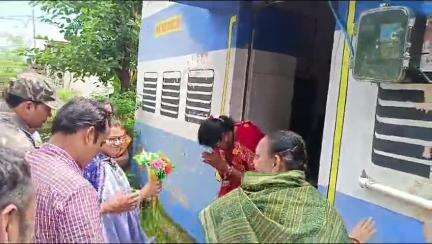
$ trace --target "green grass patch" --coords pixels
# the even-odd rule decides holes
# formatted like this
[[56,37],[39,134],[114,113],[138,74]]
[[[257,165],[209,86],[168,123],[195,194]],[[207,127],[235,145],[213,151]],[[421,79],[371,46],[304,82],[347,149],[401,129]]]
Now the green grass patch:
[[[161,202],[157,200],[147,202],[143,202],[141,212],[141,225],[148,237],[155,237],[157,243],[196,243],[196,240],[192,237],[179,225],[172,220],[165,211],[163,206]],[[140,185],[138,179],[135,174],[131,173],[129,170],[125,172],[128,178],[131,187],[135,189],[139,189]]]
[[154,201],[147,202],[143,204],[142,213],[142,219],[141,223],[144,231],[150,237],[156,237],[156,243],[197,243],[181,226],[176,223],[169,217],[165,211],[161,202],[157,200],[152,200]]

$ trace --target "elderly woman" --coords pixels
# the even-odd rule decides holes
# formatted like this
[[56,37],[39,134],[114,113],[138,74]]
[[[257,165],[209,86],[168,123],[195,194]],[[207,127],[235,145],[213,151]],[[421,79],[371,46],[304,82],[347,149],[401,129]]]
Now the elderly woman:
[[[128,170],[130,166],[129,161],[129,146],[127,145],[130,145],[132,139],[129,135],[125,134],[124,139],[122,143],[122,146],[116,147],[120,150],[114,155],[112,157],[123,170]],[[115,109],[109,100],[106,100],[102,102],[102,103],[105,109],[110,116],[112,116],[116,113]]]
[[87,167],[84,172],[84,176],[94,187],[98,193],[101,205],[103,232],[108,243],[145,243],[152,242],[147,237],[141,228],[140,221],[141,218],[139,205],[142,200],[155,196],[161,192],[161,183],[149,182],[142,189],[136,190],[132,189],[124,172],[115,159],[128,145],[130,141],[126,132],[119,121],[114,119],[111,124],[110,130],[108,138],[102,145],[102,153],[95,157]]
[[208,242],[230,243],[234,242],[249,243],[287,243],[300,242],[313,243],[317,242],[331,243],[360,242],[367,241],[375,231],[371,220],[363,222],[358,225],[350,238],[347,232],[342,219],[336,211],[319,193],[316,189],[305,180],[305,172],[307,155],[304,141],[299,135],[290,131],[279,131],[263,138],[257,146],[254,164],[256,172],[247,172],[244,176],[241,187],[220,198],[200,213],[200,218],[204,228]]

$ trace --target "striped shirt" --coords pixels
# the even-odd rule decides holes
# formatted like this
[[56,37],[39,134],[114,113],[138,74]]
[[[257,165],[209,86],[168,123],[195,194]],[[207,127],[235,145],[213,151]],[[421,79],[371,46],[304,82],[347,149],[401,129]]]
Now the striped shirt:
[[30,152],[26,155],[26,159],[31,167],[32,178],[36,188],[36,205],[35,234],[34,241],[38,243],[72,243],[84,243],[95,242],[99,243],[104,242],[101,223],[101,216],[98,201],[97,193],[88,181],[83,177],[83,173],[77,164],[67,152],[60,148],[51,144],[44,144],[40,149]]

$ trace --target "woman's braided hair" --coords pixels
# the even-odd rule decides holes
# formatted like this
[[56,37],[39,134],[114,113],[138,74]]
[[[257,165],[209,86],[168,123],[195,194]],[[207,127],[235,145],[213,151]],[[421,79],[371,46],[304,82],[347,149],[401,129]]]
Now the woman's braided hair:
[[282,157],[285,163],[287,168],[291,170],[298,170],[307,171],[307,154],[305,142],[301,136],[294,132],[290,131],[282,130],[277,131],[268,135],[270,150],[270,154],[274,155],[276,154]]

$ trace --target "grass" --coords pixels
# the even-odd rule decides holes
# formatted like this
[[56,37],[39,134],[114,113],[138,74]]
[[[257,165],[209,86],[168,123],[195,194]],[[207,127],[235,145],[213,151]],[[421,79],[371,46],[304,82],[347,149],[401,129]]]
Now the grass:
[[[157,243],[196,243],[196,240],[192,237],[180,226],[171,219],[165,211],[163,206],[160,201],[154,200],[156,202],[144,202],[141,211],[142,215],[141,222],[142,227],[148,237],[155,237]],[[130,183],[131,187],[135,189],[139,189],[140,185],[135,175],[128,171],[126,174]]]
[[196,241],[184,230],[169,217],[166,213],[161,203],[157,200],[152,200],[154,201],[143,203],[144,207],[142,209],[142,219],[141,223],[144,231],[150,237],[156,237],[156,243],[196,243]]

